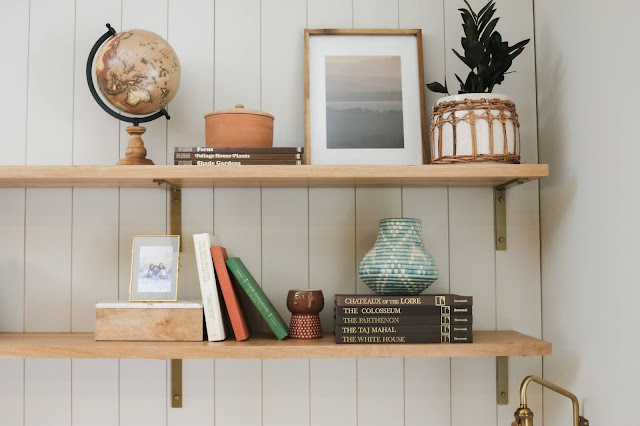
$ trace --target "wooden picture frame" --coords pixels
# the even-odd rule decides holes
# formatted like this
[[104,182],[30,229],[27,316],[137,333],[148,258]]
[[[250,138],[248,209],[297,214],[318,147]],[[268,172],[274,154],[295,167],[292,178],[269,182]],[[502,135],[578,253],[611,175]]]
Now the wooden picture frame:
[[[416,89],[419,95],[419,120],[420,124],[419,137],[421,141],[422,160],[422,164],[427,164],[429,151],[427,135],[428,127],[425,100],[424,67],[423,59],[422,32],[420,29],[305,29],[304,34],[304,62],[305,72],[304,76],[305,90],[305,156],[306,164],[314,164],[312,161],[312,139],[311,106],[310,100],[311,96],[310,61],[310,38],[314,36],[410,36],[416,37],[417,51],[418,79],[417,77],[418,85]],[[324,143],[328,143],[325,139]]]
[[134,235],[132,245],[131,276],[129,290],[129,302],[177,302],[180,256],[180,235]]

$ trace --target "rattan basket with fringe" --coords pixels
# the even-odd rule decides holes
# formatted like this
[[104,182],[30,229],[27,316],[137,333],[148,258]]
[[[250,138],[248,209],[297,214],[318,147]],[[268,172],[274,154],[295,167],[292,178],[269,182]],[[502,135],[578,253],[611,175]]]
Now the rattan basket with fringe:
[[432,163],[441,164],[476,162],[497,162],[520,163],[520,144],[519,123],[515,105],[512,101],[499,99],[483,99],[446,100],[437,104],[433,108],[430,130],[432,154]]

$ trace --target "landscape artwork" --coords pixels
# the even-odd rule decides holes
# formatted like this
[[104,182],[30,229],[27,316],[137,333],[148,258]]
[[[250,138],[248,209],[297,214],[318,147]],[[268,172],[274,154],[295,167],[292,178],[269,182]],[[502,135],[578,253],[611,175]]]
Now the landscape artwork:
[[401,56],[325,56],[326,91],[326,115],[327,149],[404,149],[401,61]]
[[140,246],[140,250],[138,268],[138,293],[164,293],[172,291],[171,287],[171,270],[174,248],[171,246]]

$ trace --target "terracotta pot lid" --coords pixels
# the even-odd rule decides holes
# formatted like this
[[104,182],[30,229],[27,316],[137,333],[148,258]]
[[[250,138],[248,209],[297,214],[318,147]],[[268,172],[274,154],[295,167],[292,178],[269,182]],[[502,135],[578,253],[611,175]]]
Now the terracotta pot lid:
[[251,109],[245,109],[244,105],[238,104],[234,108],[215,111],[207,114],[204,116],[207,117],[212,115],[227,114],[244,114],[264,116],[274,119],[274,116],[270,114],[263,111]]

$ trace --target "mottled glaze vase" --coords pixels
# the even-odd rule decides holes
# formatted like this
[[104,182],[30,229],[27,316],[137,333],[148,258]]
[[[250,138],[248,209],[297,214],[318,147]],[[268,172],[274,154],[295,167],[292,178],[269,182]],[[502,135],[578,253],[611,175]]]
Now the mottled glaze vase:
[[378,236],[375,245],[364,257],[359,266],[359,276],[366,285],[377,294],[384,295],[418,295],[427,288],[438,278],[437,267],[432,257],[426,250],[422,239],[421,220],[412,218],[388,218],[380,220]]

